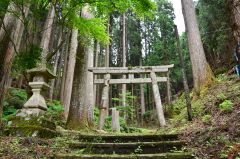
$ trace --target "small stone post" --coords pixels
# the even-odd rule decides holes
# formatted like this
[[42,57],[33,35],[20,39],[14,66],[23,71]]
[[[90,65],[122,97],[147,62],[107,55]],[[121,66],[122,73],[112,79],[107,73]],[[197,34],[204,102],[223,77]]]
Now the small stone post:
[[112,108],[112,132],[120,132],[120,126],[119,115],[119,111],[116,110],[116,108]]

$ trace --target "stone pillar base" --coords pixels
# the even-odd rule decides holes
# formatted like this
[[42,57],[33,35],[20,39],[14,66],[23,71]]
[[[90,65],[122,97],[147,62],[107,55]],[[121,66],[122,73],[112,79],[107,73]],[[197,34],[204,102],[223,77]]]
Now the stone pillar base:
[[37,108],[32,108],[26,109],[28,108],[24,108],[19,110],[18,111],[16,116],[26,117],[37,116],[45,116],[46,115],[45,110],[44,110]]

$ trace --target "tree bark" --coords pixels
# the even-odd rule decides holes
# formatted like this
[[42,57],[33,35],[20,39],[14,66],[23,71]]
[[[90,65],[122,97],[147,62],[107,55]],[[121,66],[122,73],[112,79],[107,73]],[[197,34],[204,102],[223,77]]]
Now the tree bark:
[[[49,49],[49,53],[52,52],[53,52],[54,48],[54,42],[56,38],[55,37],[56,32],[57,28],[57,23],[52,22],[54,23],[52,27],[51,33],[51,37],[50,37],[48,49]],[[48,60],[50,61],[47,61],[49,64],[51,60]]]
[[[57,72],[58,65],[59,61],[59,59],[61,55],[60,51],[58,50],[55,56],[54,67],[53,73],[56,74]],[[51,82],[51,87],[49,95],[49,99],[53,100],[51,99],[53,99],[53,95],[55,90],[54,86],[55,84],[55,79],[52,79]],[[58,39],[58,45],[60,45],[62,38],[62,29],[61,27]]]
[[62,49],[61,48],[60,55],[60,56],[58,64],[57,76],[57,80],[55,84],[55,92],[53,98],[53,99],[58,100],[59,100],[60,88],[60,84],[62,83],[60,83],[62,75],[61,72],[63,65],[62,61],[63,59],[63,54],[64,50]]
[[228,9],[230,13],[231,17],[230,16],[231,23],[231,27],[233,31],[234,39],[235,37],[235,42],[238,43],[240,42],[240,21],[239,23],[240,15],[240,4],[239,0],[226,0],[226,1],[228,5]]
[[[141,122],[142,126],[145,125],[143,115],[144,117],[144,114],[146,111],[144,92],[144,85],[142,84],[140,84],[140,90],[141,106]],[[141,40],[139,40],[138,43],[138,47],[140,48],[139,59],[139,66],[141,67],[143,62],[142,61],[142,49],[141,51],[142,47]],[[137,20],[137,25],[139,29],[139,33],[141,29],[141,27],[140,20]],[[143,76],[144,75],[140,74],[140,78],[143,78]]]
[[211,84],[212,84],[215,79],[214,75],[208,63],[207,63],[202,43],[199,30],[194,7],[193,2],[193,0],[181,0],[184,19],[186,28],[186,32],[188,40],[189,51],[190,55],[192,70],[193,74],[194,88],[194,97],[192,101],[193,102],[195,102],[198,98],[200,94],[200,91]]
[[[11,66],[12,58],[14,51],[13,45],[17,43],[19,39],[18,34],[22,34],[20,33],[21,29],[21,25],[17,23],[19,22],[17,18],[10,12],[9,12],[5,15],[2,26],[0,30],[0,77],[0,91],[1,89],[0,96],[0,126],[2,122],[2,113],[4,100],[6,91],[7,91],[8,82],[11,74]],[[14,12],[19,11],[15,5],[11,2],[8,7],[8,9]]]
[[[107,43],[105,49],[105,67],[109,67],[109,43]],[[110,20],[110,16],[108,19],[107,26],[107,33],[109,37],[109,31],[110,27],[109,29],[110,23],[109,25]],[[107,102],[108,104],[105,111],[107,112],[105,112],[107,117],[109,114],[109,105],[110,101]],[[109,96],[107,99],[109,100]],[[105,117],[104,118],[105,120]]]
[[[142,125],[146,124],[144,122],[144,118],[143,117],[146,111],[145,106],[145,101],[144,92],[144,88],[143,84],[140,84],[140,89],[141,103],[141,119]],[[142,55],[141,53],[139,61],[140,63],[140,68],[142,65]],[[142,74],[140,74],[140,78],[143,78]]]
[[46,67],[47,60],[46,59],[49,49],[49,44],[51,36],[51,34],[53,23],[55,13],[54,6],[51,2],[50,6],[50,10],[49,8],[47,19],[45,23],[43,35],[42,37],[40,46],[41,46],[43,50],[42,53],[42,60],[40,64],[41,65],[44,67]]
[[66,39],[65,53],[64,60],[64,66],[62,74],[61,88],[60,93],[60,101],[62,101],[63,103],[64,99],[65,89],[66,79],[67,71],[66,73],[68,61],[69,47],[69,35],[71,31],[69,29]]
[[[105,53],[105,67],[109,67],[109,43],[106,44]],[[110,25],[109,27],[110,23],[109,25],[110,18],[109,17],[107,24],[107,33],[109,37],[109,29]]]
[[[94,99],[95,103],[95,107],[99,108],[99,91],[100,93],[99,88],[100,88],[99,85],[94,85],[94,90],[95,96],[94,94],[95,100]],[[96,46],[95,51],[95,63],[94,67],[98,67],[99,56],[98,55],[100,51],[100,46],[98,41],[95,41],[96,45],[95,43]],[[94,79],[97,79],[98,77],[98,75],[96,75],[95,74]]]
[[64,95],[63,100],[63,104],[65,108],[65,118],[67,119],[69,111],[69,107],[71,99],[72,90],[73,84],[73,78],[75,73],[74,72],[76,60],[76,56],[78,41],[77,37],[78,33],[78,31],[77,29],[73,29],[72,31],[71,46],[69,55],[69,59],[66,78],[65,83]]
[[[88,111],[88,123],[89,127],[93,128],[95,123],[94,118],[94,108],[95,104],[94,91],[94,84],[93,82],[94,76],[92,72],[87,71],[87,85],[86,83],[87,92],[85,104],[85,106]],[[94,65],[94,59],[93,40],[90,42],[92,42],[90,46],[88,46],[87,54],[88,56],[88,62],[87,67],[93,67]],[[86,18],[89,18],[90,15],[87,15]],[[86,14],[88,14],[87,12]]]
[[[93,48],[92,44],[93,43],[89,44],[82,45],[83,39],[82,39],[78,46],[77,55],[79,58],[76,62],[74,72],[73,87],[72,92],[71,101],[68,118],[67,121],[67,128],[72,129],[80,130],[92,128],[94,124],[93,111],[94,113],[93,107],[94,109],[93,92],[93,73],[88,72],[87,68],[90,66],[92,67],[93,65]],[[89,19],[94,17],[93,16],[93,15],[88,12],[88,8],[86,7],[82,9],[82,14],[81,12],[82,17]]]
[[[123,24],[122,29],[123,27],[122,34],[122,67],[126,67],[126,40],[125,42],[126,38],[126,18],[125,13],[123,13],[122,18],[122,26]],[[125,92],[126,94],[126,84],[122,84],[122,100],[123,100],[122,104],[124,104],[121,106],[126,107],[126,97]],[[125,121],[127,118],[127,113],[125,108],[124,110],[125,110],[124,117]],[[125,79],[126,79],[126,75],[123,75],[122,78]]]

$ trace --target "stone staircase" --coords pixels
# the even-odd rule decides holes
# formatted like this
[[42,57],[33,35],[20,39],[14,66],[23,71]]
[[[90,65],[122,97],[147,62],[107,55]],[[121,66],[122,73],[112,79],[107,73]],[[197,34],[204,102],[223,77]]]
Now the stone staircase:
[[131,158],[138,159],[145,159],[149,158],[154,159],[188,159],[193,158],[192,153],[180,151],[182,146],[187,143],[184,141],[179,141],[178,134],[164,135],[152,135],[154,134],[146,135],[139,135],[141,134],[135,135],[131,134],[121,135],[113,135],[106,134],[102,135],[79,135],[79,142],[73,142],[69,143],[69,147],[76,153],[78,149],[82,154],[56,154],[55,157],[57,159],[73,159],[78,158],[101,159],[112,159],[110,158],[119,159]]

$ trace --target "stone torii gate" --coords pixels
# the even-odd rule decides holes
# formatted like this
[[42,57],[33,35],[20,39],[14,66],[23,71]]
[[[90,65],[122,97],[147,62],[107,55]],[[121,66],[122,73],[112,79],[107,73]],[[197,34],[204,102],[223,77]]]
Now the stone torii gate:
[[[109,95],[108,91],[109,89],[109,84],[139,84],[152,83],[152,87],[157,110],[158,118],[161,127],[166,125],[164,116],[163,109],[160,97],[160,93],[158,87],[158,82],[166,82],[167,84],[167,90],[168,100],[170,103],[170,89],[169,74],[169,70],[171,70],[174,66],[174,64],[171,65],[157,66],[132,67],[92,67],[87,69],[95,75],[104,75],[104,79],[94,79],[94,84],[104,84],[100,108],[99,129],[102,130],[104,125],[104,121],[108,111],[109,105],[108,101]],[[128,79],[110,79],[111,75],[128,75]],[[134,78],[134,74],[150,74],[151,78]],[[167,76],[165,77],[157,77],[156,74],[164,74]]]

